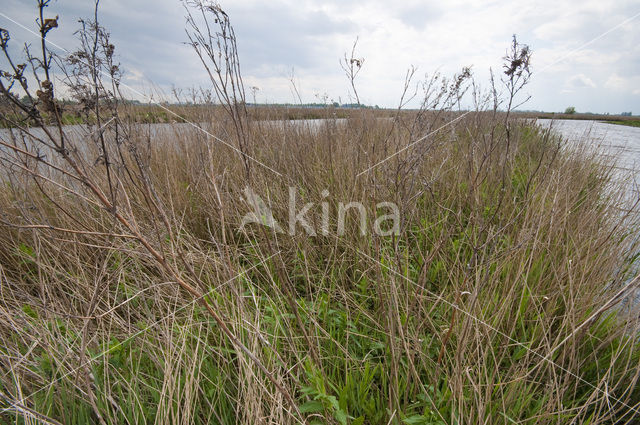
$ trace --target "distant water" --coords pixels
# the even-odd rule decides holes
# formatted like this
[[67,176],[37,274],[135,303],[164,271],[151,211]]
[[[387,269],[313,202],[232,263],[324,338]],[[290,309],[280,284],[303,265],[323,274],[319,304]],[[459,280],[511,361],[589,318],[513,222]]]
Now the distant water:
[[[612,156],[620,170],[635,171],[640,180],[640,127],[634,127],[584,120],[560,120],[538,119],[537,123],[543,127],[551,126],[553,130],[564,137],[567,141],[575,143],[588,143],[601,149],[603,155]],[[152,137],[159,134],[174,134],[199,132],[195,125],[186,123],[176,123],[170,124],[158,123],[149,125],[141,124],[136,126],[143,134],[147,134]],[[291,125],[301,128],[309,127],[315,131],[325,124],[334,123],[339,125],[345,123],[346,119],[338,119],[328,120],[324,119],[310,120],[303,119],[299,120],[282,120],[266,121],[260,124],[279,127]],[[74,141],[86,141],[90,129],[82,125],[63,126],[66,136]],[[7,142],[10,138],[10,129],[0,129],[0,137]],[[31,128],[32,133],[37,137],[44,137],[44,132],[39,128]],[[206,132],[213,131],[208,124],[200,122],[199,126]],[[58,130],[53,129],[55,136]]]
[[622,170],[633,171],[640,174],[640,127],[635,127],[585,120],[560,120],[538,119],[537,123],[544,127],[550,127],[570,142],[579,143],[588,143],[601,148],[603,155],[612,156],[618,168]]

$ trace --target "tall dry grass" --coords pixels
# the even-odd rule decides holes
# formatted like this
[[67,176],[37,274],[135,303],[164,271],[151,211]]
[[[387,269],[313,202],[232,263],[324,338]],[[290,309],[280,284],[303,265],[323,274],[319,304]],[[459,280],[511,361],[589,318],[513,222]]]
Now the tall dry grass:
[[[257,158],[283,175],[256,166],[248,182],[234,151],[207,140],[198,130],[175,124],[147,144],[146,127],[132,127],[132,144],[146,161],[144,175],[117,174],[121,206],[139,231],[185,280],[203,294],[231,330],[302,407],[302,415],[296,414],[265,375],[222,334],[214,321],[168,276],[135,237],[94,201],[91,192],[54,172],[49,181],[13,167],[2,189],[2,353],[5,418],[30,417],[27,407],[64,423],[97,420],[99,414],[105,422],[293,422],[308,420],[386,423],[391,419],[413,423],[540,422],[632,423],[637,417],[637,312],[627,313],[607,303],[634,275],[636,215],[622,215],[618,209],[626,200],[611,178],[612,168],[587,149],[566,151],[558,138],[525,122],[512,122],[516,147],[504,158],[500,122],[492,121],[490,114],[474,113],[449,130],[357,178],[358,169],[383,159],[385,146],[407,139],[404,123],[373,119],[363,112],[345,121],[254,126]],[[307,202],[316,202],[308,217],[320,224],[322,201],[331,205],[331,235],[310,237],[299,227],[294,237],[252,224],[239,231],[242,216],[252,210],[242,195],[247,184],[271,205],[275,218],[287,226],[289,186],[297,188],[298,210]],[[360,234],[356,215],[350,215],[344,236],[336,236],[336,206],[339,202],[362,201],[372,218],[377,201],[394,201],[401,207],[401,233],[395,238]],[[105,178],[88,147],[82,154],[93,178]],[[20,155],[4,152],[3,164],[16,163]],[[217,120],[210,123],[210,131],[222,135],[224,130]],[[142,192],[139,179],[146,179],[154,194]],[[497,147],[487,149],[492,133]],[[413,170],[402,174],[409,160]]]
[[[464,78],[456,80],[437,110],[429,100],[419,111],[401,111],[383,119],[373,111],[353,111],[341,120],[328,107],[325,119],[317,122],[251,121],[248,113],[239,132],[236,115],[212,107],[189,112],[202,129],[183,123],[154,126],[137,124],[132,106],[110,99],[87,102],[84,128],[64,128],[52,91],[40,91],[39,109],[20,108],[5,84],[0,88],[12,112],[1,116],[9,130],[2,133],[0,208],[0,397],[2,421],[14,423],[337,423],[341,424],[534,423],[637,423],[640,417],[638,313],[620,303],[637,287],[637,204],[632,203],[612,164],[588,146],[567,146],[551,132],[498,112],[490,98],[465,115],[453,111]],[[240,225],[252,207],[244,196],[248,186],[265,201],[286,231],[293,187],[298,210],[311,201],[308,220],[318,230],[323,220],[323,202],[329,209],[329,233],[310,236],[299,226],[293,235],[257,224]],[[371,230],[379,202],[394,202],[400,210],[399,233],[382,237]],[[358,201],[369,215],[364,235],[355,214],[349,214],[343,234],[338,234],[338,204]],[[89,25],[108,52],[104,32]],[[108,90],[98,79],[97,94]],[[84,50],[90,59],[101,52]]]

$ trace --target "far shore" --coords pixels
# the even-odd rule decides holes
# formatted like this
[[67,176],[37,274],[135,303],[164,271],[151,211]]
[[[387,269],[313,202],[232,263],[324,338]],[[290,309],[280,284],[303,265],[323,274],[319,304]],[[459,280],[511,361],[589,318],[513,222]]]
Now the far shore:
[[640,127],[640,116],[616,115],[584,113],[577,113],[571,114],[547,112],[520,112],[520,114],[528,118],[547,119],[578,120],[587,120],[598,121],[613,124]]

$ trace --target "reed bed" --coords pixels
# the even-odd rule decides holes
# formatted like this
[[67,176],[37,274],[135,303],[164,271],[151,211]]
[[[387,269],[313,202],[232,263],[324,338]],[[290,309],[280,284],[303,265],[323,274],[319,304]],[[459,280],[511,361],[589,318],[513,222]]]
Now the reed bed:
[[[638,285],[638,206],[617,176],[613,163],[592,147],[566,143],[551,132],[499,109],[490,96],[465,113],[455,109],[464,77],[443,86],[445,103],[426,102],[416,111],[320,110],[322,121],[255,120],[240,102],[190,109],[190,123],[170,122],[159,127],[140,123],[132,105],[101,97],[88,105],[78,134],[68,135],[53,97],[42,87],[38,109],[16,107],[7,85],[1,87],[11,113],[4,114],[0,161],[3,175],[0,196],[0,418],[4,423],[225,423],[439,424],[542,423],[635,424],[640,420],[638,309],[627,301]],[[399,212],[396,231],[376,231],[375,220],[390,212],[379,203],[393,203]],[[256,205],[256,194],[271,214],[262,224],[243,222]],[[109,46],[96,23],[84,35],[96,37],[107,50],[103,62],[110,66]],[[309,204],[304,216],[314,235],[297,222],[290,232],[291,209],[298,213]],[[282,117],[282,108],[263,108],[260,117]],[[355,202],[363,207],[339,216],[339,205]],[[96,93],[109,92],[101,82]]]

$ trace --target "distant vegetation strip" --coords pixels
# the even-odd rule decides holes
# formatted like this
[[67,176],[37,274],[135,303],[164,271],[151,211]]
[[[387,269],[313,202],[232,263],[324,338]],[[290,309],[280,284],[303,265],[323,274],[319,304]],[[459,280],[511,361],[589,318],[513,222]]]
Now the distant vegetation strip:
[[617,120],[605,120],[604,122],[611,124],[623,125],[635,127],[640,127],[640,119],[630,120],[619,120],[615,119]]
[[581,113],[570,114],[546,112],[520,112],[519,114],[523,115],[529,118],[546,119],[580,120],[588,120],[601,121],[626,125],[635,125],[628,122],[640,122],[640,118],[637,116],[603,114]]

